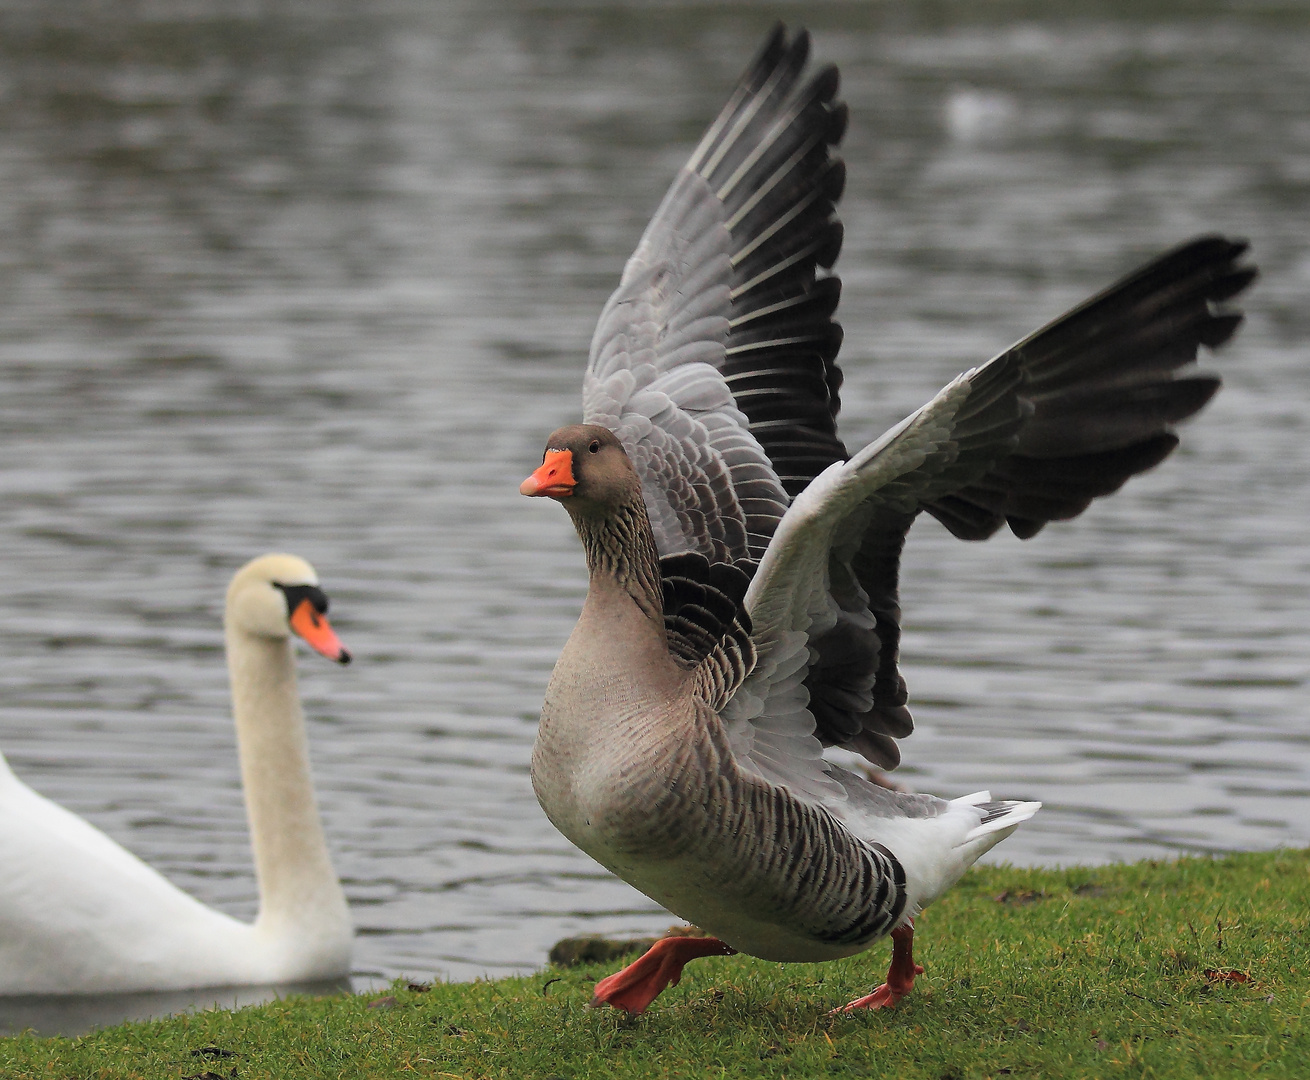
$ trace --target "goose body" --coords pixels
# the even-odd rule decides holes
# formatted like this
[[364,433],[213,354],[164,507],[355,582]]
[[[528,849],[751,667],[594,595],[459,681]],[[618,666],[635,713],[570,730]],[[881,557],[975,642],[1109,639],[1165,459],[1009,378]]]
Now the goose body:
[[1166,253],[954,382],[876,442],[851,455],[837,436],[840,281],[829,272],[842,243],[834,208],[843,187],[844,167],[831,153],[846,127],[832,66],[803,81],[809,38],[775,29],[659,206],[599,320],[583,385],[584,423],[556,431],[522,493],[556,498],[570,514],[588,559],[589,595],[548,684],[532,765],[533,786],[548,817],[577,846],[662,905],[717,937],[664,939],[636,963],[597,985],[596,1000],[640,1013],[692,957],[738,950],[777,961],[819,961],[853,954],[890,934],[894,950],[886,984],[847,1008],[891,1006],[913,986],[912,918],[1040,807],[1032,801],[993,801],[987,791],[952,800],[888,790],[823,758],[824,747],[851,749],[881,769],[894,769],[913,723],[899,666],[898,558],[913,520],[926,510],[962,539],[984,539],[1005,525],[1025,540],[1051,520],[1069,519],[1168,455],[1179,442],[1171,426],[1200,410],[1218,388],[1216,377],[1186,372],[1201,346],[1222,345],[1242,320],[1219,306],[1248,286],[1256,271],[1237,264],[1245,243],[1203,236]]
[[256,922],[246,924],[200,903],[83,819],[31,790],[0,760],[0,994],[77,994],[280,983],[339,977],[349,972],[353,932],[345,898],[331,864],[313,792],[304,724],[297,691],[291,633],[298,633],[320,652],[343,664],[350,659],[325,618],[327,602],[311,566],[293,555],[268,555],[250,562],[235,575],[226,597],[225,634],[245,792],[261,900]]
[[[593,858],[681,917],[713,933],[733,950],[776,961],[827,961],[856,953],[914,916],[960,876],[977,857],[1038,809],[1036,803],[990,803],[986,794],[954,801],[887,790],[826,762],[820,775],[830,788],[809,796],[766,776],[736,751],[705,674],[726,656],[711,655],[694,667],[679,662],[670,646],[661,568],[635,472],[618,438],[606,428],[584,425],[555,432],[545,457],[568,453],[575,486],[563,500],[579,530],[591,572],[587,601],[549,682],[531,767],[536,793],[555,826]],[[716,582],[707,561],[692,557],[681,572],[701,574],[701,587],[723,593],[708,602],[722,613],[743,602],[747,576],[729,565]],[[722,628],[702,613],[704,626],[744,640],[744,608],[735,608],[735,629]],[[628,496],[613,513],[614,490],[625,488]],[[592,496],[598,474],[602,494]]]

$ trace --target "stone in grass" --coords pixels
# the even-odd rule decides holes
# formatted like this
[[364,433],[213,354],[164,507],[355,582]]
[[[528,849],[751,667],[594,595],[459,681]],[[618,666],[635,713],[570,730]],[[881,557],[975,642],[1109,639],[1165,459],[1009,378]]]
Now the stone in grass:
[[606,963],[630,953],[649,949],[657,939],[653,938],[613,939],[600,936],[589,935],[562,939],[551,948],[548,957],[550,963],[562,967],[573,967],[588,963]]
[[[623,939],[607,938],[596,934],[563,939],[553,946],[548,955],[549,962],[559,967],[573,967],[588,963],[607,963],[634,952],[645,952],[659,939],[651,937]],[[708,933],[693,925],[671,926],[662,937],[709,937]]]

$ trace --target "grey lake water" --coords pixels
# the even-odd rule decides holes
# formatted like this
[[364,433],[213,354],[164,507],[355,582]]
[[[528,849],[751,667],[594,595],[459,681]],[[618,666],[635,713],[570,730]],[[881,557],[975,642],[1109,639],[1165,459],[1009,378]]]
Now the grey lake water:
[[356,664],[339,670],[306,650],[300,665],[318,789],[332,850],[358,925],[357,986],[396,977],[461,979],[537,969],[555,939],[582,932],[656,932],[670,917],[572,848],[543,817],[527,769],[540,697],[586,590],[582,554],[563,512],[516,493],[552,428],[578,417],[581,373],[594,320],[660,195],[775,17],[811,26],[820,58],[839,62],[852,119],[846,142],[843,435],[854,446],[874,437],[946,382],[1159,250],[1204,230],[1249,237],[1264,275],[1245,302],[1249,320],[1231,347],[1203,361],[1226,385],[1164,466],[1035,540],[961,544],[929,520],[915,526],[905,558],[903,663],[919,728],[905,746],[904,783],[950,797],[981,789],[1046,802],[1042,813],[992,854],[1020,864],[1091,863],[1310,843],[1310,9],[1270,4],[823,3],[810,5],[511,2],[254,3],[178,0],[109,4],[6,2],[0,23],[0,749],[28,784],[81,814],[205,901],[244,918],[256,907],[222,652],[221,603],[231,571],[256,553],[291,549],[316,564]]

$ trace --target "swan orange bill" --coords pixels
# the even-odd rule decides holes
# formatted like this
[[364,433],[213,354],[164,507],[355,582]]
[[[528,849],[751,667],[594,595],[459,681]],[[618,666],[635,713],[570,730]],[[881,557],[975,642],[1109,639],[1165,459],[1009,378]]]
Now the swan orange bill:
[[343,664],[349,663],[351,658],[324,614],[317,611],[311,601],[307,598],[300,602],[290,619],[291,628],[317,651],[330,659]]
[[520,484],[520,493],[529,496],[546,496],[554,498],[561,498],[572,495],[576,482],[572,470],[572,450],[549,450],[545,452],[543,464]]

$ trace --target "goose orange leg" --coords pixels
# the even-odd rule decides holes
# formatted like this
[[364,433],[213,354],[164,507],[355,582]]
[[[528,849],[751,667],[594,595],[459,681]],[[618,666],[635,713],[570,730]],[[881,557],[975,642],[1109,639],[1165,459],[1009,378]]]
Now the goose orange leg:
[[637,960],[617,973],[602,980],[596,985],[591,1005],[608,1004],[634,1015],[640,1015],[667,986],[678,984],[683,967],[691,960],[706,956],[735,954],[735,950],[716,938],[670,937],[661,939]]
[[913,988],[915,974],[923,974],[924,968],[914,962],[912,952],[913,922],[892,931],[893,953],[886,981],[869,995],[855,1000],[844,1006],[831,1010],[830,1015],[866,1008],[873,1009],[892,1007]]

